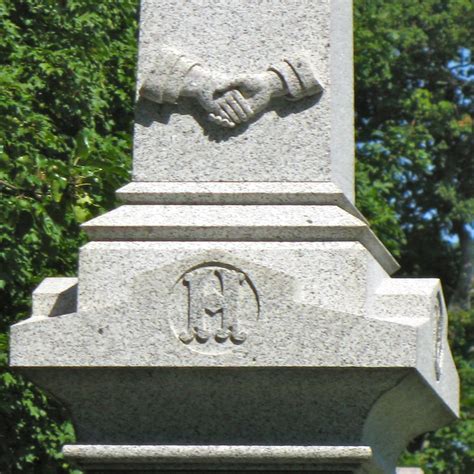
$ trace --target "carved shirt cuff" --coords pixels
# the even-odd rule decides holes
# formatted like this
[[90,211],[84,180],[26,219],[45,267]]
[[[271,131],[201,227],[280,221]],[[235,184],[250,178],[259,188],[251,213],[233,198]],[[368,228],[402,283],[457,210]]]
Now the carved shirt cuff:
[[140,91],[141,95],[160,104],[165,103],[177,103],[179,96],[184,85],[185,77],[193,67],[199,65],[199,60],[190,57],[171,49],[162,49],[160,57],[160,61],[145,80]]
[[275,65],[270,66],[268,70],[278,74],[288,90],[288,99],[293,100],[298,100],[302,98],[316,94],[322,91],[322,86],[316,77],[311,67],[309,60],[302,56],[296,56],[298,57],[284,58],[282,62]]

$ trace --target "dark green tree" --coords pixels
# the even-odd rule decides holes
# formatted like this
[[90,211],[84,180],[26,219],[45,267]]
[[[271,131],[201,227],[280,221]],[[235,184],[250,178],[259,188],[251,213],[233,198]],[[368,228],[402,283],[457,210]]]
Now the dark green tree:
[[457,304],[467,310],[470,306],[469,290],[472,286],[472,255],[469,250],[474,232],[474,171],[472,126],[474,81],[474,67],[470,61],[474,38],[474,12],[471,0],[425,0],[421,2],[406,0],[356,0],[355,7],[356,127],[358,149],[358,205],[370,220],[374,229],[394,254],[399,257],[405,274],[421,276],[436,275],[442,278],[448,296],[456,295]]
[[77,250],[84,241],[78,224],[114,205],[114,190],[127,181],[130,169],[132,112],[136,54],[136,33],[137,1],[101,2],[82,0],[0,0],[0,324],[0,473],[21,471],[50,473],[68,471],[59,454],[60,446],[74,435],[72,428],[59,407],[23,379],[7,370],[7,332],[9,325],[28,316],[32,289],[46,276],[73,275],[77,264]]
[[372,227],[388,247],[399,259],[402,266],[401,276],[441,277],[450,310],[450,341],[462,381],[462,419],[459,423],[415,440],[403,459],[408,464],[421,465],[427,473],[467,474],[474,472],[474,312],[472,308],[474,249],[474,160],[473,117],[474,67],[471,56],[474,44],[474,6],[471,0],[424,0],[420,2],[409,0],[355,0],[355,65],[356,87],[357,189],[358,206],[371,223]]

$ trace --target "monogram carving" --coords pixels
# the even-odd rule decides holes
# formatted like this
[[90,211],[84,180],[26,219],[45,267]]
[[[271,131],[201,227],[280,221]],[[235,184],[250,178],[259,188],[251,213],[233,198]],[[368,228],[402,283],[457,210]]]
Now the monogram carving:
[[220,344],[226,343],[241,344],[247,339],[247,335],[241,326],[241,322],[248,310],[244,308],[247,299],[252,299],[254,306],[256,294],[252,284],[246,274],[235,267],[217,263],[202,266],[192,269],[184,274],[180,281],[187,291],[187,327],[178,334],[179,339],[186,344],[190,344],[194,341],[201,345],[214,342]]

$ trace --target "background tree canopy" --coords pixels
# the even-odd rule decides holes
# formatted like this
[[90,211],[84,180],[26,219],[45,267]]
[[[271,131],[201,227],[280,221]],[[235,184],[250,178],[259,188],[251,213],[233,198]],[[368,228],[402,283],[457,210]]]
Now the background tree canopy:
[[[45,277],[76,274],[77,250],[84,240],[78,224],[114,206],[114,190],[129,180],[132,118],[135,76],[138,0],[99,2],[84,0],[0,0],[0,303],[0,472],[72,472],[59,455],[60,446],[73,438],[73,429],[59,406],[7,368],[8,325],[28,316],[32,289]],[[474,8],[471,0],[355,0],[355,34],[357,181],[358,206],[371,223],[373,229],[402,264],[402,275],[441,277],[450,309],[450,339],[463,385],[463,416],[460,422],[414,441],[400,462],[422,466],[427,473],[474,473],[474,351],[473,270],[474,170],[472,130],[474,71],[471,59],[474,37]]]

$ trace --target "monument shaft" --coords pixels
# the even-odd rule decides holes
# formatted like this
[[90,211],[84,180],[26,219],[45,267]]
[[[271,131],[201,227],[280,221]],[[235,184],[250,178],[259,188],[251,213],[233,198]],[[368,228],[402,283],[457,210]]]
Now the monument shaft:
[[198,62],[215,72],[235,76],[264,71],[273,64],[278,65],[285,58],[294,58],[293,68],[301,55],[306,55],[325,92],[302,101],[288,101],[283,98],[272,101],[258,119],[232,132],[209,127],[206,115],[199,105],[189,101],[179,101],[177,106],[164,104],[160,108],[145,101],[138,103],[134,153],[134,181],[171,182],[333,182],[353,201],[353,95],[352,70],[351,2],[347,0],[309,2],[302,0],[273,1],[236,0],[146,1],[142,1],[141,18],[138,89],[162,59],[162,47],[172,47],[185,54],[196,57]]

